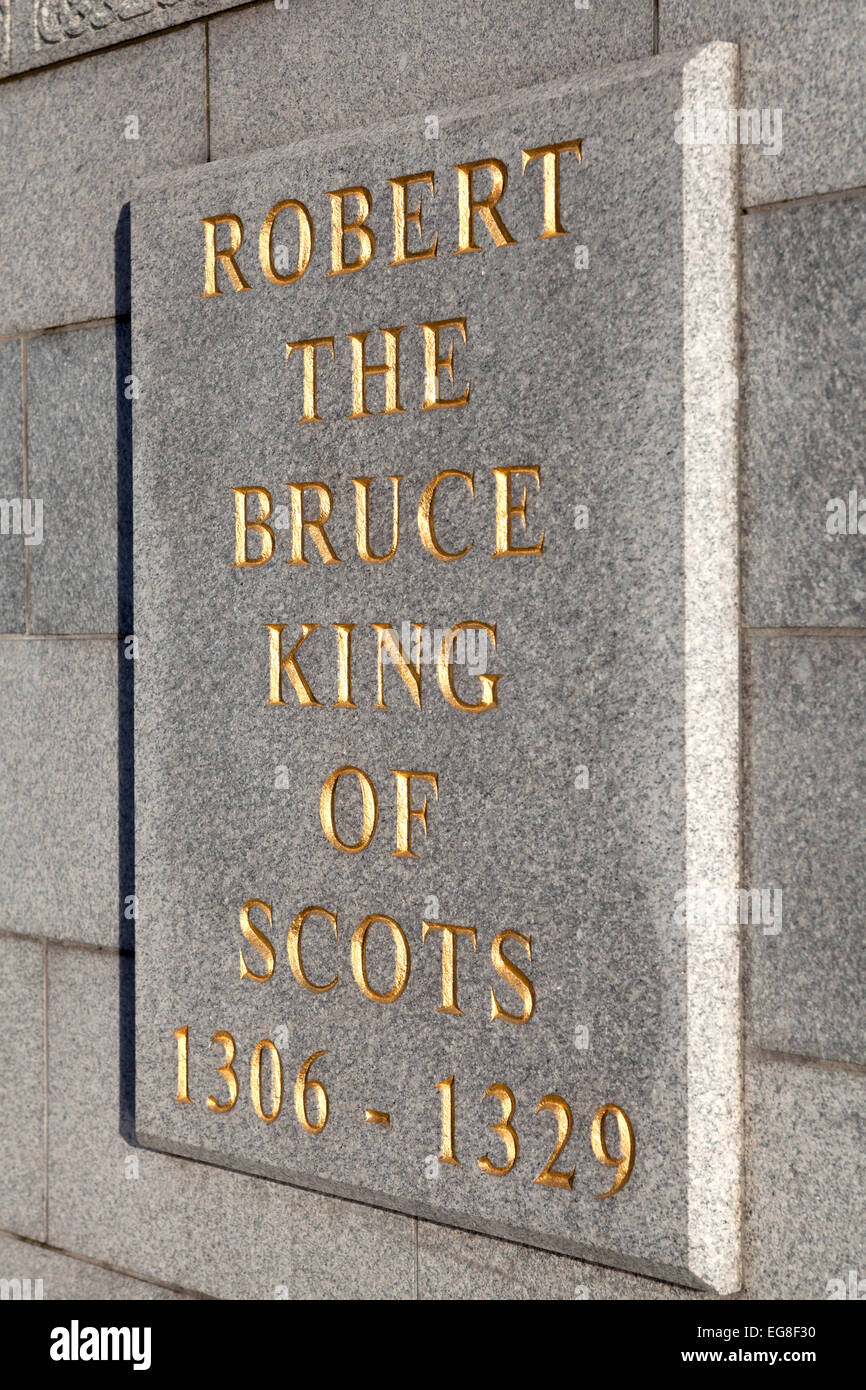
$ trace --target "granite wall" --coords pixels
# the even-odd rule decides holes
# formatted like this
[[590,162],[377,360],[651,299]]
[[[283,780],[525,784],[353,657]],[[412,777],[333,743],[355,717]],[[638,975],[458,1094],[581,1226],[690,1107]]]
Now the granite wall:
[[0,0],[0,495],[5,501],[0,562],[0,1277],[42,1279],[46,1297],[429,1298],[685,1298],[694,1291],[134,1147],[124,1034],[130,1029],[135,944],[120,806],[129,775],[127,686],[129,465],[129,294],[122,206],[139,176],[257,150],[327,130],[339,130],[716,39],[740,43],[741,106],[766,112],[759,137],[741,145],[741,502],[743,886],[776,891],[774,915],[742,926],[746,1127],[742,1179],[743,1297],[824,1299],[866,1272],[858,1221],[864,1182],[866,1066],[863,905],[858,891],[859,793],[866,770],[866,537],[856,527],[864,476],[866,149],[866,37],[859,0],[539,0],[529,8],[518,0],[276,0],[233,6],[214,0]]

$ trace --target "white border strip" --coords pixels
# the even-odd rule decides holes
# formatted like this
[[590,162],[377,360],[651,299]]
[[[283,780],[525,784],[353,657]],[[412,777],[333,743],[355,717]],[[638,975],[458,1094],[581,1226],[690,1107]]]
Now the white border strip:
[[[739,855],[739,674],[737,382],[738,228],[737,146],[683,144],[683,311],[686,873],[688,893],[726,889],[726,901],[736,901]],[[735,923],[687,923],[688,1269],[720,1294],[740,1288],[740,1164],[741,1116],[739,932]],[[706,46],[683,66],[682,106],[695,112],[698,102],[727,111],[738,103],[737,47],[720,43]]]

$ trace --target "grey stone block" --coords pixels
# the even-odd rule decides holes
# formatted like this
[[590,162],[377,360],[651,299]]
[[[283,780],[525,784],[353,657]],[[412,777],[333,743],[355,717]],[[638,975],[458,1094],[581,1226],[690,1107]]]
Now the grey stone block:
[[612,1299],[641,1301],[660,1300],[706,1300],[709,1296],[693,1290],[631,1275],[532,1248],[426,1222],[418,1222],[418,1299],[470,1301],[553,1300],[559,1301]]
[[[245,0],[105,0],[93,5],[76,5],[73,0],[0,0],[0,76],[28,71],[182,24],[186,24]],[[5,30],[6,42],[4,50],[3,14],[10,15]]]
[[43,945],[0,935],[0,1139],[0,1227],[40,1239],[44,1237],[44,1188],[45,1162],[43,1128]]
[[412,1296],[414,1273],[413,1224],[410,1219],[209,1166],[133,1148],[120,1135],[129,1098],[132,1001],[125,973],[131,962],[114,954],[52,948],[49,957],[49,1242],[100,1259],[150,1278],[230,1299],[398,1299]]
[[4,233],[0,247],[0,332],[47,327],[127,312],[128,286],[121,247],[116,246],[118,217],[132,181],[144,173],[196,163],[206,158],[204,26],[193,26],[129,47],[0,84],[0,127],[4,132],[4,155],[0,165],[0,205],[4,210]]
[[[139,1137],[157,1147],[684,1283],[737,1286],[739,984],[736,931],[676,915],[683,896],[708,882],[734,888],[737,870],[738,648],[736,585],[736,208],[732,151],[679,149],[670,113],[697,91],[732,100],[736,50],[721,44],[442,113],[436,142],[415,118],[148,182],[132,202],[133,366],[147,387],[135,409],[136,663],[137,1119]],[[421,709],[388,669],[390,712],[376,711],[375,623],[415,620],[440,628],[471,619],[499,625],[487,669],[505,673],[498,708],[469,716],[441,698],[432,664],[423,667]],[[258,570],[234,568],[233,486],[262,481],[282,505],[287,481],[321,478],[333,489],[336,565],[285,568],[287,532],[277,528],[275,560]],[[354,621],[354,709],[268,704],[268,623],[321,623],[300,661],[315,691],[336,693],[331,622]],[[233,1032],[247,1077],[254,1045],[281,1030],[287,1090],[278,1124],[262,1124],[248,1098],[223,1115],[204,1104],[219,1054],[208,1042],[217,1028]],[[459,256],[455,163],[484,152],[506,159],[511,174],[502,214],[518,243]],[[350,330],[403,324],[402,413],[351,421]],[[349,937],[370,911],[391,913],[411,940],[412,974],[404,995],[387,1007],[364,996],[352,978]],[[380,788],[380,832],[364,854],[342,855],[321,833],[320,792],[330,772],[346,763],[364,768]],[[318,236],[309,271],[291,287],[268,284],[257,261],[257,231],[272,204],[291,195],[313,210]],[[327,191],[358,180],[372,190],[379,252],[360,273],[328,279]],[[437,257],[392,268],[391,176],[435,167]],[[358,474],[403,475],[402,539],[393,563],[366,565],[357,553],[353,485]],[[543,486],[528,493],[528,537],[547,536],[543,556],[494,559],[494,466],[504,461],[538,464]],[[504,926],[532,936],[537,1011],[526,1028],[491,1018],[492,942]],[[468,341],[455,346],[455,386],[472,377],[470,408],[425,412],[422,322],[465,315]],[[204,299],[203,216],[232,210],[244,218],[250,291]],[[340,988],[314,997],[292,978],[284,946],[288,924],[303,906],[324,903],[339,913],[339,943],[309,929]],[[625,1190],[604,1202],[589,1132],[598,1107],[616,1101],[631,1116],[641,1157]],[[440,798],[414,864],[394,857],[394,768],[437,770]],[[541,240],[541,180],[521,176],[521,148],[581,134],[584,158],[561,165],[564,236]],[[462,488],[440,493],[436,525],[474,550],[445,565],[422,547],[415,514],[426,484],[457,459],[476,471],[474,506]],[[477,953],[464,956],[462,1017],[442,1014],[438,938],[421,939],[425,912],[477,929]],[[239,908],[253,896],[273,905],[278,974],[263,986],[239,978]],[[300,367],[285,351],[288,334],[334,333],[336,362],[319,366],[320,424],[299,426]],[[500,1179],[480,1169],[497,1103],[481,1096],[496,1081],[514,1088],[521,1161]],[[573,1191],[534,1182],[553,1148],[554,1117],[535,1108],[553,1090],[573,1107]],[[297,1122],[290,1089],[303,1058],[326,1047],[320,1077],[331,1093],[331,1120],[317,1136]],[[460,1165],[439,1165],[441,1080],[455,1074]],[[176,1030],[189,1026],[192,1106],[174,1103]],[[369,941],[373,977],[394,966],[385,930]],[[364,1121],[366,1108],[392,1113],[391,1130]],[[575,527],[575,506],[585,501],[593,518],[586,533]],[[153,273],[165,245],[176,248],[164,274]],[[589,271],[574,249],[589,244]]]
[[866,1251],[863,1238],[863,1193],[866,1180],[866,1076],[843,1071],[751,1058],[746,1074],[746,1184],[744,1258],[746,1295],[751,1298],[825,1300],[829,1298],[862,1298],[866,1292]]
[[117,335],[124,327],[107,326],[48,334],[32,339],[28,345],[28,476],[31,495],[43,499],[44,535],[42,546],[30,548],[30,628],[33,633],[118,633],[117,569],[118,417]]
[[107,945],[118,944],[120,912],[118,817],[118,643],[108,640],[8,639],[0,642],[0,741],[5,790],[0,802],[0,831],[5,869],[0,887],[0,926],[8,930]]
[[184,1301],[194,1296],[121,1274],[92,1263],[41,1245],[0,1234],[0,1280],[9,1280],[10,1298],[52,1301],[128,1301],[133,1300],[156,1301]]
[[763,142],[741,144],[741,197],[747,206],[866,184],[866,105],[863,98],[863,73],[866,68],[866,32],[860,0],[672,0],[664,0],[660,7],[660,44],[663,51],[714,40],[739,42],[741,79],[739,108],[771,112],[781,109],[781,143],[777,139],[778,123],[768,117],[762,131]]
[[24,498],[22,410],[21,406],[22,352],[20,340],[0,344],[0,496],[2,508],[0,517],[0,633],[21,633],[25,627],[25,541],[21,521],[16,521],[15,502],[22,503]]
[[747,855],[749,886],[781,892],[779,923],[743,926],[748,942],[748,1015],[751,1040],[765,1049],[859,1063],[866,1062],[866,1010],[863,1003],[866,972],[862,893],[862,790],[866,769],[866,736],[861,715],[866,681],[866,641],[856,637],[756,637],[750,643],[747,680],[748,720],[748,810]]
[[744,219],[745,383],[747,424],[744,447],[746,622],[762,626],[821,626],[866,625],[866,472],[863,455],[866,415],[863,366],[866,359],[866,269],[862,252],[866,231],[866,199],[858,197],[774,210]]
[[308,0],[282,9],[269,5],[219,17],[210,26],[211,155],[214,159],[411,114],[421,118],[483,97],[648,55],[652,52],[652,5],[649,0],[610,0],[578,10],[567,0],[536,0],[529,9],[522,0],[403,0],[398,7],[386,0],[347,5],[341,0]]

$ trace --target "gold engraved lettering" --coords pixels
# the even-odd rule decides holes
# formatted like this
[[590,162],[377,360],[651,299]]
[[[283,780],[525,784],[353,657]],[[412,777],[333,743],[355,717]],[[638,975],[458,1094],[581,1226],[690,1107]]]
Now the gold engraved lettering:
[[[325,835],[332,846],[347,853],[357,853],[367,848],[375,831],[378,818],[378,807],[375,789],[370,779],[360,768],[347,765],[332,771],[323,785],[320,797],[320,819]],[[358,778],[362,796],[362,825],[359,839],[353,844],[345,843],[337,832],[335,824],[335,799],[338,782],[347,773]]]
[[348,334],[352,347],[353,381],[353,408],[348,419],[373,418],[366,406],[366,381],[369,376],[385,375],[385,408],[378,414],[404,413],[399,398],[400,381],[399,372],[399,337],[406,325],[380,330],[385,340],[385,362],[378,364],[367,364],[365,343],[369,335],[369,330]]
[[[320,1050],[310,1055],[302,1064],[296,1080],[294,1096],[296,1114],[304,1130],[311,1134],[319,1134],[325,1127],[329,1113],[328,1095],[322,1083],[317,1080],[308,1080],[308,1073],[313,1062],[322,1056],[327,1055],[327,1050]],[[307,1097],[309,1091],[317,1102],[317,1119],[315,1125],[310,1121],[307,1108]]]
[[475,928],[437,922],[431,922],[424,920],[422,924],[422,942],[426,940],[429,932],[442,932],[442,1002],[436,1011],[454,1015],[462,1015],[457,998],[457,941],[460,936],[466,936],[472,943],[473,951],[477,951],[477,933]]
[[[369,190],[361,185],[328,192],[332,210],[332,232],[331,236],[332,264],[328,277],[350,273],[359,270],[369,263],[375,251],[375,237],[372,229],[365,225],[372,208],[372,196]],[[359,243],[358,257],[351,261],[345,260],[345,239],[348,234],[354,235]],[[345,201],[348,197],[354,199],[358,205],[358,212],[355,221],[350,223],[345,222]]]
[[[286,562],[287,566],[306,565],[310,563],[305,554],[305,532],[309,531],[324,564],[341,564],[325,531],[325,525],[330,517],[333,504],[333,496],[328,486],[321,482],[314,482],[292,483],[287,484],[291,500],[292,522],[292,558]],[[315,520],[306,516],[304,499],[307,492],[315,492],[319,505],[319,515]]]
[[297,982],[309,991],[317,994],[327,992],[338,983],[339,977],[337,973],[328,984],[318,985],[311,981],[307,975],[303,964],[301,952],[301,936],[303,927],[308,918],[314,915],[322,916],[332,925],[336,941],[338,938],[337,915],[320,906],[309,906],[298,913],[293,920],[287,935],[287,953],[291,970]]
[[188,1026],[184,1026],[175,1030],[173,1035],[177,1041],[177,1093],[174,1099],[177,1103],[188,1104],[193,1104],[188,1094]]
[[[282,1106],[282,1064],[279,1052],[272,1041],[266,1039],[259,1042],[254,1049],[251,1061],[250,1080],[251,1096],[256,1115],[266,1123],[271,1123],[278,1117]],[[262,1097],[261,1060],[265,1049],[271,1053],[272,1096],[271,1111],[264,1111]]]
[[349,709],[357,708],[352,698],[351,673],[351,635],[356,624],[332,624],[338,636],[338,699],[332,703],[332,708]]
[[[457,254],[481,251],[474,237],[475,216],[481,216],[496,247],[517,244],[507,229],[496,206],[507,189],[508,177],[506,164],[498,158],[477,160],[454,166],[458,174],[459,232]],[[481,169],[489,170],[491,182],[490,191],[484,199],[476,198],[474,190],[474,174]]]
[[[241,218],[233,214],[225,214],[207,218],[200,219],[205,229],[205,290],[202,298],[219,296],[223,293],[217,286],[216,266],[219,261],[236,293],[251,288],[237,264],[234,258],[244,239],[244,227]],[[230,230],[230,247],[220,250],[216,249],[216,228],[220,225],[227,225]]]
[[427,410],[456,407],[467,405],[470,399],[471,381],[467,383],[465,390],[461,396],[452,398],[441,398],[440,393],[440,374],[443,370],[448,372],[450,382],[454,383],[454,367],[453,363],[454,341],[453,336],[447,354],[440,356],[439,334],[444,330],[451,329],[459,332],[465,345],[467,341],[467,327],[466,318],[457,318],[425,322],[420,325],[424,334],[425,356],[425,395],[421,410]]
[[526,524],[527,490],[524,486],[521,501],[515,504],[511,496],[511,477],[518,475],[527,475],[535,479],[539,492],[541,487],[540,468],[536,465],[517,465],[508,467],[495,467],[491,469],[496,483],[496,544],[492,557],[511,557],[521,555],[541,555],[544,548],[544,533],[534,545],[522,547],[514,545],[511,532],[511,525],[513,517],[520,517],[525,530]]
[[236,1051],[236,1044],[231,1034],[224,1031],[217,1031],[211,1039],[211,1045],[218,1044],[224,1048],[224,1064],[218,1068],[218,1072],[225,1080],[228,1088],[229,1098],[227,1102],[220,1103],[211,1094],[207,1098],[207,1107],[215,1113],[225,1113],[231,1110],[237,1101],[239,1088],[237,1077],[232,1065],[235,1059]]
[[566,235],[566,229],[562,226],[560,218],[560,154],[564,152],[574,152],[580,164],[582,160],[582,140],[576,139],[534,148],[522,151],[522,170],[524,174],[529,163],[541,157],[543,164],[544,229],[538,239],[544,239]]
[[[635,1148],[634,1132],[629,1118],[621,1108],[612,1104],[606,1104],[599,1108],[593,1118],[591,1129],[591,1143],[594,1155],[603,1165],[617,1168],[617,1175],[613,1185],[607,1192],[595,1195],[600,1199],[614,1195],[623,1188],[628,1181],[634,1166]],[[610,1154],[606,1142],[604,1124],[607,1115],[613,1115],[616,1119],[620,1140],[621,1154],[618,1158]]]
[[470,551],[474,543],[470,542],[465,548],[457,552],[446,552],[440,544],[435,531],[434,522],[434,505],[436,492],[441,482],[450,477],[463,478],[474,500],[474,474],[457,469],[446,469],[437,474],[425,488],[420,500],[418,510],[418,527],[422,542],[427,550],[438,559],[446,562],[462,558]]
[[421,680],[421,661],[420,636],[425,624],[412,624],[413,635],[418,649],[416,665],[412,665],[403,650],[401,643],[396,639],[390,624],[382,623],[372,623],[371,627],[376,631],[378,640],[377,651],[377,703],[374,708],[383,710],[389,708],[384,699],[383,681],[384,655],[386,651],[391,662],[397,669],[418,708],[422,709]]
[[[314,246],[314,227],[310,213],[303,203],[293,199],[285,199],[270,209],[262,226],[259,239],[259,254],[262,268],[266,277],[271,283],[279,285],[290,285],[300,279],[308,268]],[[297,214],[299,239],[297,265],[295,271],[287,274],[281,274],[276,270],[273,259],[272,237],[274,224],[279,213],[288,208],[294,209]]]
[[364,561],[373,564],[381,564],[391,559],[397,551],[400,536],[399,523],[399,490],[402,475],[394,475],[389,478],[392,484],[392,543],[390,551],[383,555],[377,555],[372,551],[370,537],[370,486],[375,479],[371,477],[352,478],[352,482],[355,490],[356,510],[356,543],[359,554]]
[[553,1151],[541,1171],[533,1181],[537,1184],[572,1191],[575,1172],[575,1168],[566,1173],[554,1168],[555,1162],[568,1143],[572,1131],[573,1119],[570,1108],[565,1100],[556,1093],[550,1093],[541,1098],[535,1114],[548,1110],[553,1112],[557,1119],[557,1140]]
[[407,238],[408,224],[415,224],[419,241],[423,237],[422,222],[422,198],[420,192],[417,206],[411,213],[406,210],[406,189],[415,184],[427,185],[432,196],[435,192],[434,171],[426,172],[400,176],[389,180],[392,189],[394,220],[394,258],[389,264],[393,266],[418,261],[435,258],[438,244],[438,232],[428,247],[409,251]]
[[[351,943],[351,959],[353,975],[356,983],[366,997],[374,1002],[389,1003],[396,1001],[404,991],[410,975],[410,951],[406,936],[399,924],[390,917],[380,914],[369,914],[359,925],[353,935]],[[385,993],[380,993],[372,989],[367,976],[366,949],[368,932],[374,923],[383,923],[391,933],[395,951],[394,979],[391,988]]]
[[461,1166],[455,1150],[454,1081],[453,1075],[436,1084],[441,1093],[442,1117],[441,1147],[438,1161],[442,1163]]
[[495,1176],[504,1176],[513,1168],[519,1156],[519,1142],[517,1134],[511,1123],[515,1109],[515,1098],[509,1087],[502,1083],[495,1083],[487,1088],[482,1099],[492,1097],[498,1100],[502,1108],[502,1118],[497,1122],[490,1124],[489,1128],[498,1135],[506,1149],[506,1163],[501,1166],[495,1165],[489,1157],[485,1155],[477,1160],[478,1166],[485,1174]]
[[396,781],[396,801],[397,809],[396,848],[390,857],[417,858],[411,847],[411,820],[416,818],[424,829],[425,838],[428,832],[427,821],[427,796],[420,808],[411,808],[411,783],[413,778],[426,781],[431,785],[438,800],[438,778],[437,773],[393,770]]
[[334,361],[334,337],[321,337],[286,343],[286,356],[288,361],[293,351],[298,350],[303,351],[303,412],[299,419],[298,423],[315,422],[322,422],[317,412],[317,350],[322,347],[328,348]]
[[295,691],[300,706],[319,706],[320,702],[314,696],[311,689],[297,663],[295,655],[301,645],[319,625],[314,623],[303,623],[302,634],[285,657],[282,651],[282,634],[285,629],[285,624],[265,624],[269,634],[269,686],[270,692],[268,704],[281,706],[286,704],[282,697],[282,676],[286,675]]
[[380,1112],[366,1107],[365,1112],[365,1121],[368,1123],[376,1124],[386,1128],[390,1128],[390,1114],[387,1112]]
[[501,1007],[491,987],[491,1020],[502,1019],[516,1025],[526,1024],[534,1013],[536,1002],[534,987],[528,977],[505,956],[503,947],[506,941],[513,940],[518,942],[524,947],[531,963],[532,957],[532,938],[515,931],[507,929],[499,932],[494,938],[491,947],[491,958],[495,969],[500,976],[521,998],[523,1005],[522,1013],[516,1015],[508,1012]]
[[443,696],[452,707],[463,712],[482,712],[498,705],[497,686],[503,675],[481,673],[477,675],[482,691],[481,699],[475,703],[465,702],[457,693],[454,681],[453,649],[459,632],[474,629],[483,631],[490,639],[495,650],[496,644],[496,626],[468,619],[452,627],[443,638],[437,664],[439,685]]
[[273,974],[276,960],[274,948],[266,933],[254,925],[250,919],[250,909],[254,907],[260,909],[267,919],[269,929],[272,929],[272,905],[257,899],[249,899],[242,907],[240,913],[240,925],[243,936],[257,951],[262,957],[265,967],[265,974],[256,974],[247,966],[242,948],[239,952],[240,968],[240,978],[260,982],[267,982]]
[[[273,529],[265,523],[272,512],[272,497],[267,489],[257,486],[246,486],[232,489],[235,497],[235,519],[236,557],[233,567],[255,567],[267,563],[273,555],[275,539]],[[252,557],[248,554],[247,537],[250,531],[258,532],[262,546],[258,556]],[[247,520],[247,496],[253,496],[259,508],[259,519],[255,521]]]

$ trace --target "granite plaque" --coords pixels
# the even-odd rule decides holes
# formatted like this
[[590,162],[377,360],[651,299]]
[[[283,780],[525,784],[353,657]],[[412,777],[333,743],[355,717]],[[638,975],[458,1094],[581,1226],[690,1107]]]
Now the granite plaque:
[[699,903],[737,885],[736,194],[734,152],[706,115],[734,106],[735,49],[719,44],[433,113],[166,176],[140,187],[131,204],[134,474],[136,1125],[141,1144],[725,1293],[738,1287],[739,1128],[737,930]]

